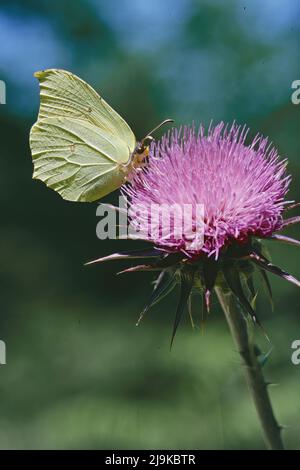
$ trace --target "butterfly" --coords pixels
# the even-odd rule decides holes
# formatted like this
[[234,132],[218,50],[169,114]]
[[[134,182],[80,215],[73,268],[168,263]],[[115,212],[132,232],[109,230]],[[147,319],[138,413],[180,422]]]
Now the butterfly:
[[91,202],[99,199],[118,188],[127,181],[134,169],[143,166],[149,153],[149,147],[154,138],[150,135],[163,125],[174,120],[166,119],[149,133],[138,143],[132,130],[122,117],[89,85],[77,76],[65,70],[49,69],[34,74],[39,81],[40,87],[40,107],[37,121],[32,127],[30,133],[30,145],[34,169],[33,178],[43,181],[46,185],[56,191],[65,199],[70,201]]

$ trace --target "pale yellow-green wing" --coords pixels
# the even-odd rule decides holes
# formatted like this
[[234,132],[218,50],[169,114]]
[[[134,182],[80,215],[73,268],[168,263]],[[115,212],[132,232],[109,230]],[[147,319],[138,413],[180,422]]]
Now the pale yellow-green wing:
[[43,181],[67,200],[89,202],[97,200],[116,189],[123,183],[126,172],[124,165],[128,163],[136,145],[135,136],[125,121],[86,83],[71,73],[60,70],[52,69],[35,73],[40,82],[40,97],[41,101],[38,119],[32,128],[30,134],[30,144],[34,167],[33,177]]
[[125,172],[119,161],[127,161],[131,153],[125,143],[118,136],[110,134],[86,121],[72,118],[59,117],[41,119],[31,129],[30,142],[34,167],[33,178],[41,180],[48,186],[56,191],[65,199],[71,201],[92,202],[117,189],[124,181]]

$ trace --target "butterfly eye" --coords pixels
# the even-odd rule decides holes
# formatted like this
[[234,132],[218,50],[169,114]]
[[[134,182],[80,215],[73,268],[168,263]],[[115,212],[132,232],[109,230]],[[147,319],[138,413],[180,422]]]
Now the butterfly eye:
[[150,135],[149,135],[145,137],[142,142],[142,145],[144,148],[150,146],[150,145],[154,140],[154,138]]

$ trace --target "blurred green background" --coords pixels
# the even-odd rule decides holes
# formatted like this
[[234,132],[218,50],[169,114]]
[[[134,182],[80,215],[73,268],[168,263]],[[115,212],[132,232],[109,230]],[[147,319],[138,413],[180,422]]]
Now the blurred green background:
[[[264,447],[255,411],[245,386],[239,358],[215,298],[213,311],[207,319],[204,336],[199,329],[193,331],[186,318],[179,331],[171,354],[169,345],[176,295],[156,306],[138,329],[134,323],[151,289],[152,274],[115,275],[125,264],[119,263],[84,268],[85,261],[137,244],[121,241],[99,241],[96,237],[96,204],[67,203],[40,182],[31,180],[32,167],[28,141],[29,130],[38,113],[38,85],[32,75],[34,71],[45,68],[65,68],[80,76],[101,92],[105,99],[118,110],[140,138],[163,118],[173,117],[177,124],[226,120],[249,124],[252,134],[259,131],[269,136],[284,157],[288,156],[293,180],[289,197],[300,201],[299,117],[300,107],[291,103],[291,82],[300,78],[299,3],[295,0],[234,1],[152,0],[79,0],[72,2],[65,0],[2,0],[0,12],[0,78],[7,84],[7,105],[0,105],[1,170],[0,201],[2,206],[0,282],[1,294],[0,337],[7,345],[7,364],[0,367],[0,448],[6,448],[189,449],[251,449]],[[262,295],[258,302],[259,313],[274,347],[265,369],[267,379],[278,384],[270,389],[279,423],[289,426],[283,432],[287,447],[300,449],[300,367],[291,363],[291,342],[300,338],[299,290],[286,282],[271,278],[275,299],[274,314]],[[273,261],[300,277],[299,252],[296,248],[271,245]],[[270,347],[258,333],[258,339],[265,352]],[[298,227],[288,232],[299,238]],[[111,202],[118,200],[115,194],[105,198]],[[200,315],[200,305],[195,305],[195,313]]]

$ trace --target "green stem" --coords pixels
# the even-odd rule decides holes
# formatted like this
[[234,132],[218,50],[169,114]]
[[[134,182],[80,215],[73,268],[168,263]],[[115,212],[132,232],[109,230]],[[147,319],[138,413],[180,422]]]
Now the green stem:
[[261,425],[265,442],[268,448],[272,450],[283,450],[284,448],[281,436],[281,429],[276,420],[273,411],[266,383],[264,379],[261,367],[254,352],[254,348],[249,339],[247,324],[245,319],[238,308],[236,300],[231,292],[225,291],[221,287],[216,287],[215,290],[223,310],[231,332],[234,341],[243,360],[245,367],[245,374],[249,390],[254,402]]

